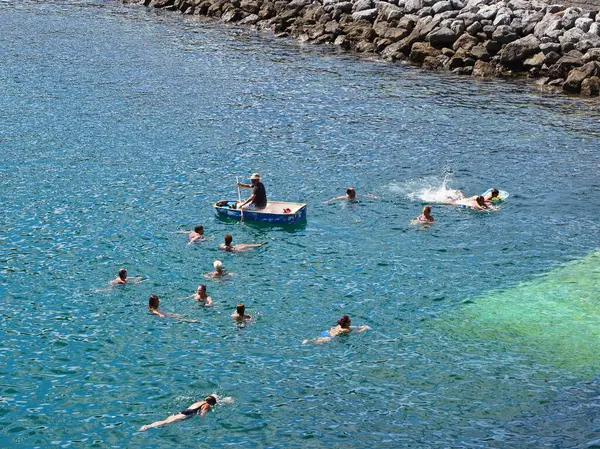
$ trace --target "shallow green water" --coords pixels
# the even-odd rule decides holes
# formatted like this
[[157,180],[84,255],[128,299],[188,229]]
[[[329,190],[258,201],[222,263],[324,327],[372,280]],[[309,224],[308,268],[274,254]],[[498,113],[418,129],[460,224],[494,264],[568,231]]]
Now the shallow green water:
[[[109,2],[30,2],[0,3],[0,192],[0,447],[80,447],[151,448],[232,446],[265,448],[594,447],[599,439],[597,341],[597,251],[600,246],[599,141],[597,103],[537,93],[525,85],[442,76],[374,61],[362,61],[331,51],[197,21],[183,16]],[[237,196],[234,179],[260,171],[271,199],[308,202],[307,225],[291,229],[224,222],[213,217],[212,202]],[[408,223],[421,212],[425,192],[451,186],[472,195],[494,185],[511,193],[497,213],[482,213],[433,204],[436,223],[427,230]],[[212,391],[233,399],[205,417],[138,434],[139,426],[166,417]],[[344,313],[374,329],[320,346],[300,344],[333,325]],[[236,276],[229,281],[207,283],[216,307],[204,310],[188,298],[218,257]],[[239,243],[267,241],[268,245],[246,254],[224,254],[216,247],[227,232]],[[158,294],[163,309],[198,322],[155,318],[145,308],[150,294]],[[382,198],[323,204],[350,186]],[[145,279],[142,284],[107,288],[120,266]],[[238,302],[245,302],[255,324],[240,328],[228,317]],[[209,240],[189,247],[181,230],[203,223]]]

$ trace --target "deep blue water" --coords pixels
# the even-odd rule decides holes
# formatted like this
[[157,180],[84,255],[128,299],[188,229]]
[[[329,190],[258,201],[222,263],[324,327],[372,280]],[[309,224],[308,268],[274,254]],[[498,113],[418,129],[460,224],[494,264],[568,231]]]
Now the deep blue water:
[[[72,447],[157,448],[186,447],[505,448],[600,448],[600,364],[553,363],[535,353],[549,351],[516,334],[511,342],[455,335],[445,323],[460,319],[464,305],[482,295],[513,288],[600,248],[600,113],[597,102],[542,93],[525,83],[477,80],[422,72],[405,66],[354,58],[337,52],[167,13],[105,1],[53,2],[0,2],[0,447]],[[235,178],[247,176],[260,171],[271,199],[308,202],[308,224],[292,230],[218,221],[212,214],[213,201],[236,198]],[[428,229],[408,225],[424,206],[417,192],[441,186],[443,181],[472,195],[497,185],[512,195],[497,213],[480,213],[434,204],[435,225]],[[140,425],[164,418],[213,391],[235,402],[219,405],[208,416],[138,434]],[[207,282],[216,307],[204,310],[188,298],[217,257],[237,276],[226,282]],[[374,329],[320,346],[300,344],[333,325],[344,313]],[[227,232],[238,242],[269,241],[265,247],[243,254],[223,254],[216,248]],[[323,205],[324,200],[343,193],[348,184],[382,198]],[[161,308],[197,322],[151,316],[145,307],[150,293],[161,297]],[[107,288],[121,266],[146,279],[142,284]],[[256,322],[241,329],[228,317],[238,302],[244,302]],[[191,247],[180,232],[203,223],[209,240]],[[576,329],[576,319],[564,317]]]

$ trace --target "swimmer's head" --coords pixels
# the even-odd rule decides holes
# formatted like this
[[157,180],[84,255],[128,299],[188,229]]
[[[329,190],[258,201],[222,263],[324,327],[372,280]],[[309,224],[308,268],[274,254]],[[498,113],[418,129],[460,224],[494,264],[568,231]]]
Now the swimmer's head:
[[429,206],[425,206],[423,209],[423,214],[426,214],[427,215],[431,213],[431,207]]
[[197,293],[201,294],[206,292],[206,285],[204,284],[200,284],[197,288]]
[[346,192],[348,196],[348,197],[352,199],[356,197],[356,192],[354,188],[352,187],[348,187]]
[[495,198],[499,196],[499,190],[495,188],[491,190],[491,198]]
[[481,206],[483,206],[485,205],[485,201],[483,195],[482,197],[481,195],[476,197],[476,203]]
[[224,237],[224,242],[226,246],[227,246],[231,245],[233,238],[231,234],[226,234]]
[[123,279],[124,281],[127,277],[127,270],[123,268],[119,270],[118,274],[119,278]]
[[159,298],[155,295],[151,295],[149,299],[149,308],[152,309],[158,309],[160,302]]
[[243,317],[245,314],[245,305],[243,304],[238,304],[236,307],[236,313],[241,316]]
[[205,398],[205,402],[212,406],[214,406],[217,402],[216,396],[210,395]]
[[217,260],[216,259],[213,263],[214,269],[217,271],[221,271],[223,267],[223,265],[221,261]]
[[338,321],[338,325],[342,326],[341,327],[346,329],[349,328],[351,321],[349,317],[350,316],[345,315],[339,320]]
[[197,225],[199,226],[195,226],[194,231],[199,234],[204,234],[204,229],[202,225]]

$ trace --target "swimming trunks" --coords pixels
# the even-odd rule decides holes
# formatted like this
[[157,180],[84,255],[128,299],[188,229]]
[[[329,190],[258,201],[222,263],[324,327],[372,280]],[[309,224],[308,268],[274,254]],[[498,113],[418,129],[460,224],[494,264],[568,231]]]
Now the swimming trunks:
[[322,331],[321,335],[320,336],[324,338],[333,338],[331,334],[327,331]]
[[204,405],[206,402],[202,403],[199,408],[191,409],[190,408],[180,411],[179,413],[184,415],[186,416],[190,416],[196,414],[200,414]]

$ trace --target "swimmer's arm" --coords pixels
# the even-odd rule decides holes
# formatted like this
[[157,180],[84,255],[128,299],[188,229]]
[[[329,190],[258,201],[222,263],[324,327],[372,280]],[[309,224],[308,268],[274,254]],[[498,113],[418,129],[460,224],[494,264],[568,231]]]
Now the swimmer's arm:
[[154,310],[150,309],[150,312],[155,315],[161,318],[163,318],[166,316],[157,310]]
[[324,202],[326,204],[327,204],[334,201],[339,200],[346,199],[347,197],[347,195],[342,195],[344,196],[340,196],[332,198],[331,199]]
[[207,297],[206,302],[204,305],[205,307],[209,307],[213,306],[213,302],[211,297],[209,297],[211,296]]
[[238,187],[248,188],[252,188],[253,186],[248,184],[244,184],[239,182],[237,184]]
[[371,329],[371,327],[366,325],[362,325],[360,326],[350,326],[351,329],[357,329],[356,333],[360,333]]
[[371,194],[367,194],[363,196],[373,199],[381,199],[381,198],[375,195]]

